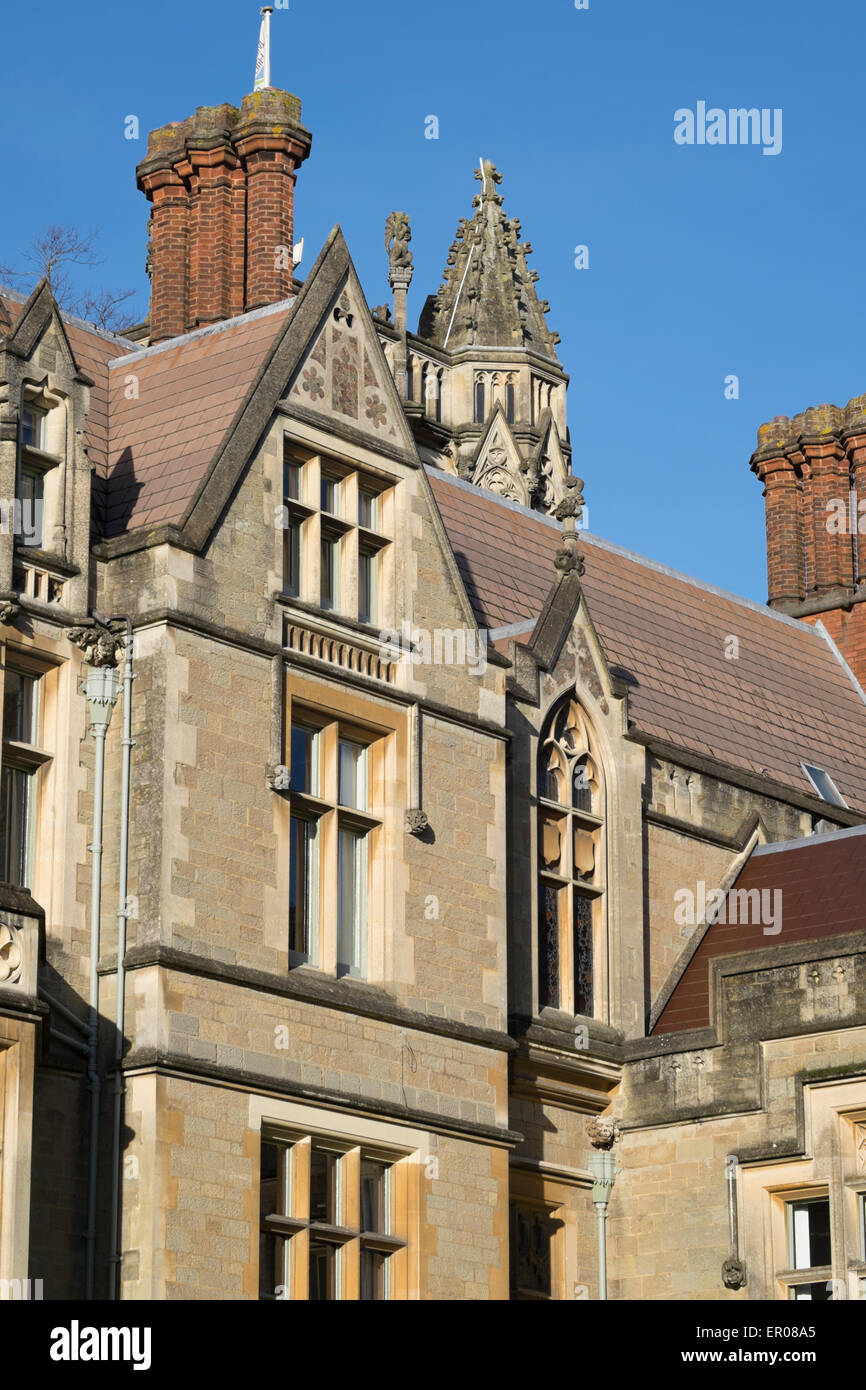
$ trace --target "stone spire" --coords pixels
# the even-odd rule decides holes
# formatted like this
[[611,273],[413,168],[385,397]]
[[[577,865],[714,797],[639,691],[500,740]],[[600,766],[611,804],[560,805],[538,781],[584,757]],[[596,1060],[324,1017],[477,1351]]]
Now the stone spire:
[[496,191],[503,177],[489,160],[474,175],[483,187],[473,201],[475,212],[471,220],[462,218],[448,256],[443,281],[436,295],[427,299],[418,334],[437,347],[453,352],[471,345],[528,349],[557,363],[556,346],[560,336],[549,331],[544,317],[549,306],[538,298],[535,287],[538,273],[528,268],[527,258],[533,250],[529,242],[520,242],[521,223],[507,217],[503,209],[503,196]]

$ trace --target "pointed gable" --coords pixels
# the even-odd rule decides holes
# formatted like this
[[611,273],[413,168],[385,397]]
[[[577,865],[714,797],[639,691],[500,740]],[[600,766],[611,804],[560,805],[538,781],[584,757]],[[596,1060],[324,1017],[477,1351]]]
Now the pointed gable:
[[526,468],[501,407],[497,404],[479,443],[470,472],[471,481],[477,486],[523,505],[531,505],[531,485],[527,479]]
[[327,306],[321,321],[289,384],[284,400],[300,413],[311,418],[324,417],[330,430],[343,424],[352,433],[359,432],[375,446],[385,443],[402,448],[412,448],[411,439],[387,364],[354,268],[349,263],[341,283]]

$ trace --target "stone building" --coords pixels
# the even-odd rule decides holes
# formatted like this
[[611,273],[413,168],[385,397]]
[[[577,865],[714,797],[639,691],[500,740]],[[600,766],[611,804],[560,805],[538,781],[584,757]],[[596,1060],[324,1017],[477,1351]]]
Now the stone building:
[[[410,333],[405,309],[412,268],[409,217],[392,212],[385,227],[392,303],[369,309],[338,226],[302,284],[293,279],[294,180],[312,145],[295,96],[268,89],[153,132],[137,180],[150,203],[150,319],[119,337],[61,314],[45,281],[28,297],[0,295],[0,604],[3,698],[0,812],[0,1272],[7,1297],[41,1278],[46,1298],[203,1299],[598,1299],[854,1298],[866,1296],[866,719],[862,549],[850,521],[866,491],[866,400],[766,425],[751,464],[766,488],[770,608],[687,578],[582,530],[583,486],[572,473],[564,374],[517,221],[505,215],[499,171],[483,164],[471,219],[461,219],[442,283]],[[848,502],[845,528],[825,524],[839,498]]]

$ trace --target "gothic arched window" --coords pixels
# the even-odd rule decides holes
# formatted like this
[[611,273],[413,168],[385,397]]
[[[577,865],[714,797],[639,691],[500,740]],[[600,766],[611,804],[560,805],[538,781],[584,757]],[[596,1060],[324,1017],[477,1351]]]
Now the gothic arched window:
[[476,423],[483,423],[485,419],[485,381],[483,375],[479,374],[475,378],[474,397],[474,418]]
[[573,693],[557,704],[547,720],[539,744],[538,787],[538,943],[539,1009],[548,1006],[584,1016],[595,1015],[596,969],[600,936],[603,881],[604,796],[600,768],[592,752],[588,725]]
[[506,419],[508,423],[515,423],[515,387],[513,379],[509,378],[506,384],[505,392],[506,410]]

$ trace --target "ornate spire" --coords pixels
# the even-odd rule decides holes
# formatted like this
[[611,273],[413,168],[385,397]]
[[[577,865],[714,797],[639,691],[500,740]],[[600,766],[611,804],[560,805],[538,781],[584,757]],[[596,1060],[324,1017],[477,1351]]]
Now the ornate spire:
[[496,191],[503,177],[490,160],[474,173],[482,189],[473,199],[474,215],[471,220],[461,218],[449,252],[440,290],[426,304],[418,333],[438,347],[453,350],[470,345],[528,348],[555,361],[558,336],[550,332],[545,322],[546,302],[539,302],[535,288],[537,273],[529,269],[526,258],[533,252],[530,242],[520,242],[521,225],[518,219],[508,219],[503,209],[503,196]]
[[562,543],[554,558],[554,566],[564,576],[571,572],[576,572],[579,577],[585,572],[584,558],[578,548],[576,532],[576,522],[583,514],[583,480],[574,476],[568,476],[565,480],[565,494],[553,513],[555,518],[564,523]]

